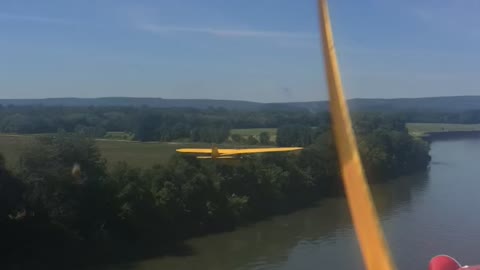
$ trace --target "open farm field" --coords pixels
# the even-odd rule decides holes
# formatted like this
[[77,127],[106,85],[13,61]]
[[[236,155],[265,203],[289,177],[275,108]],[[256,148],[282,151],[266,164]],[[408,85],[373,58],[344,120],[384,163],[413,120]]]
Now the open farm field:
[[[149,167],[155,164],[163,163],[167,162],[170,157],[175,154],[176,148],[189,147],[211,147],[211,144],[201,143],[187,143],[151,142],[147,143],[128,141],[120,141],[101,139],[96,140],[103,157],[107,160],[109,167],[120,161],[126,161],[131,165],[137,167]],[[0,137],[0,152],[4,155],[8,167],[12,167],[16,166],[21,153],[34,139],[34,135],[12,135],[2,134]]]

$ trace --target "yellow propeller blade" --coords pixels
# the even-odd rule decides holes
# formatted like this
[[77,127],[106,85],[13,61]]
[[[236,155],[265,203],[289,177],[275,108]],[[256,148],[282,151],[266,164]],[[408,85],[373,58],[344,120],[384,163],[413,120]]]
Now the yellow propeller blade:
[[345,99],[338,65],[335,52],[333,37],[327,3],[326,0],[318,0],[318,4],[320,17],[320,27],[322,35],[324,61],[327,80],[330,103],[330,109],[334,136],[339,159],[344,186],[354,226],[365,264],[367,270],[393,270],[395,269],[377,214],[364,173],[352,127],[347,104]]

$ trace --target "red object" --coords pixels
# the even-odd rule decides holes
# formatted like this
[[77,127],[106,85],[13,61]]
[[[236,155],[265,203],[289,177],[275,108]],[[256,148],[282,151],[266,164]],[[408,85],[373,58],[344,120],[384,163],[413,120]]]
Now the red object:
[[429,265],[429,270],[456,270],[460,268],[461,268],[461,266],[456,260],[449,256],[445,255],[438,255],[431,259]]
[[480,270],[480,265],[468,266],[467,265],[463,266],[457,261],[453,258],[447,255],[438,255],[431,259],[429,265],[429,270]]

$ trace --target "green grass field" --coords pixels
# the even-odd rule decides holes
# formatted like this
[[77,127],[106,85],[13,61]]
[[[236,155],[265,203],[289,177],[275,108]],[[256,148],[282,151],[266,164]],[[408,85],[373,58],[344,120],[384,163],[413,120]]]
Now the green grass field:
[[[149,167],[155,164],[164,163],[174,154],[177,148],[188,147],[211,147],[211,144],[201,143],[147,143],[98,139],[96,142],[104,158],[108,161],[108,165],[111,166],[120,161],[126,161],[131,165],[137,167]],[[34,135],[8,135],[2,134],[0,137],[0,152],[4,155],[8,167],[15,167],[22,151],[34,140]]]
[[0,135],[0,153],[2,153],[6,160],[7,167],[14,167],[18,161],[21,153],[33,140],[33,136],[9,135]]
[[97,140],[97,144],[102,154],[106,159],[110,166],[120,161],[126,161],[131,165],[137,167],[149,167],[156,164],[165,164],[175,153],[175,149],[185,147],[192,148],[199,147],[208,148],[212,146],[210,144],[202,143],[182,143],[152,142],[147,143],[137,142],[114,141],[110,140]]
[[407,128],[412,135],[417,136],[422,136],[428,133],[440,132],[461,131],[480,131],[480,124],[460,124],[438,123],[407,123]]

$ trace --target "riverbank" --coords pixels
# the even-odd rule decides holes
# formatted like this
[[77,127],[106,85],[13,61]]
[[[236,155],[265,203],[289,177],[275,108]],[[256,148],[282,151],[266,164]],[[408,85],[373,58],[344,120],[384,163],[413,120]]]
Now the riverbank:
[[476,138],[480,138],[480,131],[447,131],[443,132],[429,132],[425,133],[422,135],[422,139],[431,142],[435,140],[452,140],[461,139]]
[[[428,172],[411,175],[372,185],[372,194],[391,251],[398,269],[427,269],[429,258],[442,253],[453,254],[467,264],[478,264],[478,227],[480,217],[472,206],[480,203],[480,197],[478,196],[480,167],[476,164],[480,157],[480,139],[460,139],[456,140],[437,141],[431,144],[432,161]],[[312,208],[302,209],[290,214],[277,216],[225,233],[213,234],[188,240],[183,243],[192,252],[181,255],[167,255],[126,263],[103,265],[92,269],[105,270],[145,270],[149,269],[202,270],[214,270],[237,269],[247,270],[270,269],[295,270],[340,269],[360,269],[364,267],[345,199],[341,197],[325,198]]]
[[443,123],[407,123],[406,126],[409,132],[412,136],[419,137],[442,138],[452,137],[460,135],[471,135],[480,134],[480,124],[465,124]]
[[435,140],[453,140],[465,138],[480,138],[480,124],[462,124],[440,123],[407,123],[406,126],[409,132],[412,136],[420,138],[430,143]]
[[[121,163],[107,170],[99,148],[94,140],[74,134],[61,133],[54,137],[46,137],[28,146],[22,154],[19,171],[13,172],[1,168],[9,183],[1,191],[13,198],[3,216],[8,228],[14,229],[4,237],[10,252],[20,251],[18,257],[27,263],[38,260],[60,260],[64,263],[79,261],[83,263],[122,260],[134,260],[157,256],[193,237],[227,231],[309,206],[313,203],[341,193],[343,189],[331,131],[327,130],[317,136],[314,143],[308,146],[298,155],[281,154],[261,155],[239,161],[235,166],[176,155],[165,164],[142,169]],[[391,125],[390,121],[375,121],[359,121],[358,142],[366,173],[372,182],[379,182],[426,169],[430,160],[428,144],[409,135],[403,125]],[[46,256],[25,253],[25,249],[48,251]],[[78,163],[82,169],[80,175],[71,173],[73,162]],[[26,236],[20,242],[14,235]],[[48,254],[62,254],[50,258]],[[60,246],[62,251],[55,252]]]

